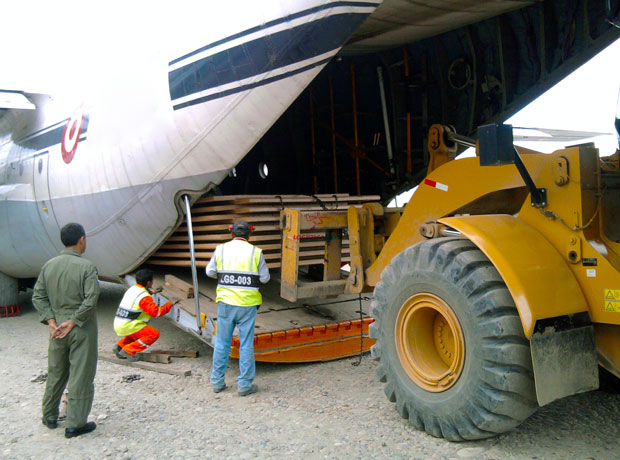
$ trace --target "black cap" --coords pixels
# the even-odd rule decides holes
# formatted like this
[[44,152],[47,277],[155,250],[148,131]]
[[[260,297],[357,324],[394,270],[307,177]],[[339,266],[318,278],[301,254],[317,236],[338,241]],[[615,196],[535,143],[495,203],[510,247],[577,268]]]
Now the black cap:
[[242,220],[239,220],[234,223],[231,230],[232,234],[236,236],[246,236],[246,237],[250,234],[251,230],[251,226],[246,222]]

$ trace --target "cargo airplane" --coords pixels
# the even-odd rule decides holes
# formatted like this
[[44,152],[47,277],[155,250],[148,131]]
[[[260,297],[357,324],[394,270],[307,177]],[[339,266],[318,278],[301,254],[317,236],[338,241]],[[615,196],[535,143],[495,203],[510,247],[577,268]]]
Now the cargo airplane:
[[[455,0],[410,2],[402,0],[290,0],[249,1],[233,0],[224,2],[188,2],[173,10],[154,2],[139,3],[119,24],[106,22],[104,46],[94,49],[101,55],[85,56],[71,51],[80,42],[94,41],[85,26],[69,37],[54,68],[40,72],[39,79],[61,74],[65,84],[64,94],[19,87],[5,87],[0,96],[0,305],[15,303],[16,279],[35,279],[42,265],[62,249],[58,231],[65,222],[79,221],[87,228],[88,258],[95,262],[103,279],[117,280],[145,262],[184,220],[186,196],[190,203],[227,180],[244,173],[244,161],[276,121],[293,118],[289,110],[306,103],[300,97],[325,67],[332,64],[334,76],[349,60],[357,65],[360,112],[365,94],[374,94],[371,103],[378,101],[376,68],[384,66],[388,105],[382,116],[379,102],[366,123],[360,115],[360,129],[376,139],[365,144],[385,150],[390,134],[384,121],[391,117],[395,148],[404,144],[404,125],[396,126],[396,119],[409,112],[418,130],[435,121],[458,124],[465,120],[465,131],[477,124],[513,112],[557,79],[615,38],[597,19],[618,10],[617,1],[600,12],[592,5],[588,31],[593,38],[571,58],[567,44],[563,56],[542,55],[544,50],[572,24],[582,24],[581,15],[567,19],[551,14],[562,9],[561,1],[540,3],[522,0]],[[412,149],[407,158],[396,151],[375,162],[384,164],[380,172],[361,171],[367,193],[380,193],[382,197],[413,185],[424,167],[424,148]],[[302,183],[311,175],[296,153],[296,170],[288,171],[287,180]],[[425,85],[423,92],[398,97],[396,71],[408,78],[404,86],[415,90]],[[273,169],[283,168],[290,146],[271,156]],[[492,53],[500,38],[510,45],[500,63]],[[530,66],[540,60],[538,70],[530,75],[517,74],[525,59]],[[327,79],[317,78],[314,98],[327,88]],[[96,19],[98,11],[83,11],[82,20]],[[408,97],[423,104],[420,110],[403,101]],[[271,193],[288,193],[285,189],[272,182]],[[334,78],[335,99],[345,93]],[[547,27],[545,43],[539,34],[538,25]],[[79,62],[90,58],[92,69],[83,69]],[[316,187],[295,192],[317,193]],[[41,48],[48,37],[39,35]],[[339,180],[351,182],[344,173]],[[111,40],[120,33],[124,40]],[[307,121],[307,110],[299,113]]]

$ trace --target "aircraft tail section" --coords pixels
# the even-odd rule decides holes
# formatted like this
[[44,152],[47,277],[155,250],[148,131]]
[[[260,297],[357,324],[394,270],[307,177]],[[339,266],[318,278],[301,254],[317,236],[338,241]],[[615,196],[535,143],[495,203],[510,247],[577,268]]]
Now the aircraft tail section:
[[221,98],[279,81],[324,65],[337,52],[349,37],[375,9],[380,2],[374,1],[352,2],[330,2],[314,5],[310,1],[307,8],[292,12],[287,16],[271,20],[262,25],[250,28],[199,48],[169,62],[169,82],[171,99],[175,110]]

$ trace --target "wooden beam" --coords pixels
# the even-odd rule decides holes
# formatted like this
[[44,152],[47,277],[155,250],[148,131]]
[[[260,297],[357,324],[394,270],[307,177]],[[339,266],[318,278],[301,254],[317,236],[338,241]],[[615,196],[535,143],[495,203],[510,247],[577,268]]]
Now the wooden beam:
[[200,355],[198,351],[184,350],[164,350],[158,349],[156,350],[152,350],[151,353],[158,354],[163,354],[168,355],[172,357],[181,357],[196,358]]
[[171,362],[171,358],[168,354],[148,352],[141,352],[140,355],[143,361],[151,363],[155,363],[168,364]]
[[147,370],[155,372],[163,373],[171,375],[186,376],[191,376],[191,370],[182,370],[168,369],[164,366],[156,364],[152,364],[138,361],[139,362],[131,362],[127,360],[120,359],[112,355],[104,353],[99,353],[99,360],[121,365]]
[[[187,267],[191,266],[191,260],[173,260],[152,258],[147,261],[147,264],[162,266]],[[319,259],[303,259],[299,261],[299,266],[316,265],[322,265],[325,259],[321,258]],[[280,268],[281,266],[280,260],[276,262],[267,262],[268,268]],[[208,262],[207,260],[196,261],[196,266],[203,268],[207,266]],[[350,256],[342,257],[342,262],[350,262]]]
[[184,294],[183,298],[194,298],[194,290],[193,286],[189,283],[185,282],[184,280],[180,279],[175,276],[170,274],[166,274],[164,278],[165,283],[167,288],[171,287],[175,290],[177,290]]

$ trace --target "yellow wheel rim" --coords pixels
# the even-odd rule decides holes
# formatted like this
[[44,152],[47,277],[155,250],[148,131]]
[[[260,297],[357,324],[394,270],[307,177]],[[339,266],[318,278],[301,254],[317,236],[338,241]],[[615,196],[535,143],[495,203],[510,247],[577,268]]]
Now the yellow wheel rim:
[[400,309],[395,326],[395,338],[398,356],[403,368],[411,379],[420,387],[431,392],[442,392],[454,385],[462,371],[464,359],[465,345],[462,331],[459,321],[450,307],[438,296],[428,293],[418,293],[406,300]]

